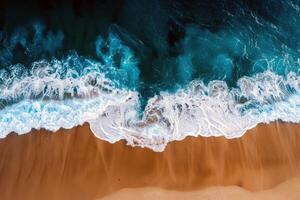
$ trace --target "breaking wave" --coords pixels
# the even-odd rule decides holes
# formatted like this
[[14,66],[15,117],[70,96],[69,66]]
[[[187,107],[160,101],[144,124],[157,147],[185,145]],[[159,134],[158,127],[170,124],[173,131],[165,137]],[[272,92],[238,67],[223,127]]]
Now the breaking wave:
[[[65,78],[62,79],[57,71],[53,74],[47,70],[47,66],[55,66],[59,68],[63,66],[68,62],[80,59],[77,55],[72,55],[65,61],[55,60],[49,63],[44,61],[34,63],[34,72],[30,75],[14,81],[10,86],[1,89],[1,96],[5,98],[6,105],[0,112],[0,132],[2,138],[12,132],[23,134],[29,132],[32,128],[37,129],[44,128],[53,131],[63,128],[70,128],[88,122],[93,132],[97,137],[113,143],[124,138],[129,145],[147,147],[157,151],[162,151],[168,142],[182,139],[188,136],[224,136],[228,138],[240,137],[247,130],[255,126],[259,123],[268,123],[278,119],[289,122],[300,123],[300,77],[293,72],[288,73],[285,77],[276,74],[268,70],[251,77],[246,76],[239,79],[236,88],[229,89],[225,81],[214,80],[206,84],[199,80],[195,80],[175,92],[169,92],[163,91],[148,100],[144,109],[141,111],[141,102],[139,92],[133,89],[119,87],[116,82],[106,77],[105,73],[101,72],[100,64],[84,58],[81,62],[85,64],[87,71],[79,76],[74,69],[69,68],[65,70]],[[16,101],[21,95],[23,99],[14,103],[10,101]]]

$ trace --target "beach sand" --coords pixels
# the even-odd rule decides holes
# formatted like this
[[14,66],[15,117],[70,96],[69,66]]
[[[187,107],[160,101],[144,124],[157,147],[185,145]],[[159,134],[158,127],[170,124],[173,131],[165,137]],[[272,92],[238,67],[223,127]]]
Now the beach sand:
[[[268,125],[260,125],[246,133],[243,137],[234,139],[227,139],[223,137],[189,137],[183,140],[170,143],[162,154],[148,149],[127,146],[124,141],[111,144],[98,139],[91,133],[87,124],[68,130],[61,130],[54,133],[42,130],[19,136],[15,134],[11,134],[6,138],[0,140],[0,189],[1,199],[20,199],[25,200],[46,199],[73,199],[95,199],[213,199],[300,199],[300,138],[300,125],[276,122]],[[152,198],[151,195],[157,195]]]

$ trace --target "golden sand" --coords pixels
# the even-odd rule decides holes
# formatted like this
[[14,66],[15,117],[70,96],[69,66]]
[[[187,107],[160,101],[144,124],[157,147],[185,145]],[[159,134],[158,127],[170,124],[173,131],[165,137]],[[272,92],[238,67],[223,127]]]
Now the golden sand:
[[141,200],[144,194],[157,194],[158,198],[166,199],[183,194],[182,198],[195,199],[233,199],[231,195],[248,199],[255,199],[261,196],[266,198],[272,196],[279,198],[286,193],[300,198],[298,183],[300,179],[294,178],[300,175],[300,125],[281,123],[274,123],[269,125],[261,125],[247,132],[243,137],[229,140],[222,137],[211,137],[207,138],[201,137],[189,137],[183,140],[170,143],[162,154],[146,149],[129,147],[122,141],[112,144],[97,139],[90,131],[88,125],[81,126],[70,130],[61,130],[55,133],[44,131],[34,131],[29,134],[18,136],[12,133],[6,138],[0,140],[0,189],[1,199],[17,199],[44,200],[63,199],[81,200],[98,199],[104,197],[110,199],[125,199],[126,195],[139,195]]

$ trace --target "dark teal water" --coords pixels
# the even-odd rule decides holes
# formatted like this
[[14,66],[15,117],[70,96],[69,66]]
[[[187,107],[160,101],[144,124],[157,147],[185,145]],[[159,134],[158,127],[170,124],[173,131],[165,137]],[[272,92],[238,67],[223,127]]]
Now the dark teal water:
[[[17,63],[24,63],[28,65],[37,59],[67,56],[69,50],[75,50],[81,55],[88,56],[101,60],[95,51],[94,44],[98,35],[109,41],[110,35],[119,39],[127,47],[131,50],[137,60],[140,73],[138,86],[143,85],[142,89],[151,93],[187,83],[193,79],[200,78],[206,81],[217,79],[224,80],[233,86],[240,77],[271,69],[280,74],[284,74],[291,69],[297,72],[297,68],[283,62],[297,62],[299,47],[299,1],[209,1],[205,0],[193,1],[133,1],[77,1],[71,2],[41,1],[35,4],[6,2],[2,35],[1,68]],[[116,56],[116,65],[120,62]]]

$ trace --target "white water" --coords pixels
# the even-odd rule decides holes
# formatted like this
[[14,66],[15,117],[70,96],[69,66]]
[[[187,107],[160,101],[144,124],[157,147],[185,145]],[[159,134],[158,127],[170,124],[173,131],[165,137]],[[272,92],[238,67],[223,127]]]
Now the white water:
[[[22,134],[28,133],[32,128],[37,129],[44,128],[53,131],[63,128],[70,128],[88,122],[93,133],[99,138],[113,143],[122,139],[126,140],[128,145],[152,148],[155,151],[163,151],[169,141],[181,140],[187,136],[224,136],[228,138],[240,137],[249,129],[260,123],[267,123],[279,119],[289,122],[300,123],[300,79],[296,74],[291,72],[285,78],[268,71],[256,75],[252,77],[243,77],[238,82],[238,88],[229,90],[225,82],[221,81],[211,81],[207,86],[200,81],[193,81],[185,88],[180,89],[175,93],[162,92],[158,95],[150,98],[144,111],[143,116],[139,118],[140,99],[137,91],[125,89],[116,89],[113,83],[102,74],[91,71],[82,76],[63,78],[50,74],[44,75],[38,74],[25,76],[16,81],[10,82],[10,85],[2,88],[0,93],[2,98],[11,99],[18,99],[21,93],[24,99],[0,110],[0,137],[4,138],[11,132]],[[32,99],[29,97],[36,96],[42,93],[50,98],[52,93],[59,97],[59,100]],[[65,93],[70,94],[71,98],[62,98]],[[76,95],[71,93],[76,87]],[[239,100],[243,96],[244,100]]]

